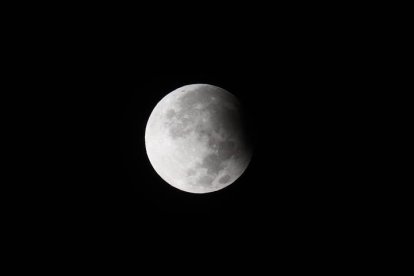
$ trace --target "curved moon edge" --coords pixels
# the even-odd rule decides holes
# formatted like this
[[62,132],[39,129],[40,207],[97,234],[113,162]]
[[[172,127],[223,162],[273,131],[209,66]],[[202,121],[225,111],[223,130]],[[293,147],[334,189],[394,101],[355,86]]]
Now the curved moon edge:
[[186,192],[195,193],[206,193],[220,190],[228,186],[238,179],[245,171],[251,159],[252,150],[246,141],[244,130],[242,126],[239,102],[234,96],[225,90],[211,85],[199,84],[183,86],[166,95],[155,107],[149,118],[145,134],[145,142],[148,156],[155,171],[168,183],[174,187]]

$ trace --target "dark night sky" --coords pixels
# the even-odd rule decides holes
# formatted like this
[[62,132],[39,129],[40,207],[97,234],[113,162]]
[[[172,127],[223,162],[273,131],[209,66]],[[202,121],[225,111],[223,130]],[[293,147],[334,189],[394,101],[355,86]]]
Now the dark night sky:
[[[244,261],[243,248],[250,246],[250,254],[262,246],[272,249],[282,248],[278,254],[288,256],[298,248],[310,251],[323,244],[328,251],[332,241],[344,244],[351,241],[356,225],[365,221],[367,211],[360,212],[365,192],[357,175],[362,166],[352,161],[358,135],[350,131],[362,98],[359,93],[365,88],[358,86],[364,66],[361,62],[356,64],[354,47],[338,35],[341,26],[313,25],[286,21],[274,30],[272,23],[265,27],[231,24],[213,31],[208,27],[186,30],[167,26],[144,28],[148,22],[136,22],[128,28],[120,28],[130,22],[104,25],[60,26],[54,31],[34,35],[32,41],[52,41],[46,45],[36,44],[28,58],[32,70],[40,75],[31,82],[49,93],[44,102],[52,111],[41,111],[47,123],[44,132],[51,133],[43,142],[52,152],[48,158],[47,183],[27,189],[28,198],[33,193],[40,194],[29,201],[40,208],[27,209],[28,217],[35,217],[33,225],[50,225],[52,235],[64,235],[67,243],[92,243],[95,247],[134,252],[148,243],[146,254],[159,258],[158,254],[174,255],[174,248],[183,248],[200,255],[200,249],[213,250],[217,247],[222,254],[237,254]],[[234,94],[246,107],[248,121],[255,144],[255,151],[249,167],[235,183],[220,191],[203,195],[185,193],[168,185],[154,171],[146,155],[144,143],[145,125],[153,108],[160,99],[178,87],[193,83],[206,83],[219,86]],[[32,133],[44,133],[37,129]]]

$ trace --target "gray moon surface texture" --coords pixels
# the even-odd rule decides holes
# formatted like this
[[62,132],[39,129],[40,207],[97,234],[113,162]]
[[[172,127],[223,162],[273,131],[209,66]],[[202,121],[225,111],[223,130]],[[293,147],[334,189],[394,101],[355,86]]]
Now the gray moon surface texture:
[[238,179],[246,169],[252,157],[252,148],[248,142],[246,130],[244,126],[242,110],[239,102],[236,97],[227,91],[219,87],[207,84],[191,84],[179,88],[166,95],[154,108],[147,122],[145,133],[145,143],[147,154],[151,164],[160,177],[172,186],[185,192],[202,194],[217,191],[226,187]]

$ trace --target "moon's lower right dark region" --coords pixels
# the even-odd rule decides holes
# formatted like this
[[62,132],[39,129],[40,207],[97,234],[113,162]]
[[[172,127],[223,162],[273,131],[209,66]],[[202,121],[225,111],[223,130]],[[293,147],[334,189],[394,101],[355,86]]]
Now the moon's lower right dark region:
[[243,115],[241,105],[235,97],[225,90],[215,86],[204,84],[197,84],[182,87],[172,92],[162,99],[154,109],[148,122],[145,137],[148,156],[154,168],[161,177],[173,186],[184,191],[195,193],[205,193],[219,190],[234,182],[244,172],[251,158],[252,150],[243,121]]

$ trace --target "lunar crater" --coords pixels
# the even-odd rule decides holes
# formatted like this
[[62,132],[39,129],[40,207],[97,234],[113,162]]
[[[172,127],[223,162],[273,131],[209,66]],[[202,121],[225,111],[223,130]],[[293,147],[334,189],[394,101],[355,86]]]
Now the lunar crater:
[[230,175],[224,175],[226,176],[222,176],[219,180],[219,183],[223,184],[227,183],[230,179],[231,178]]

